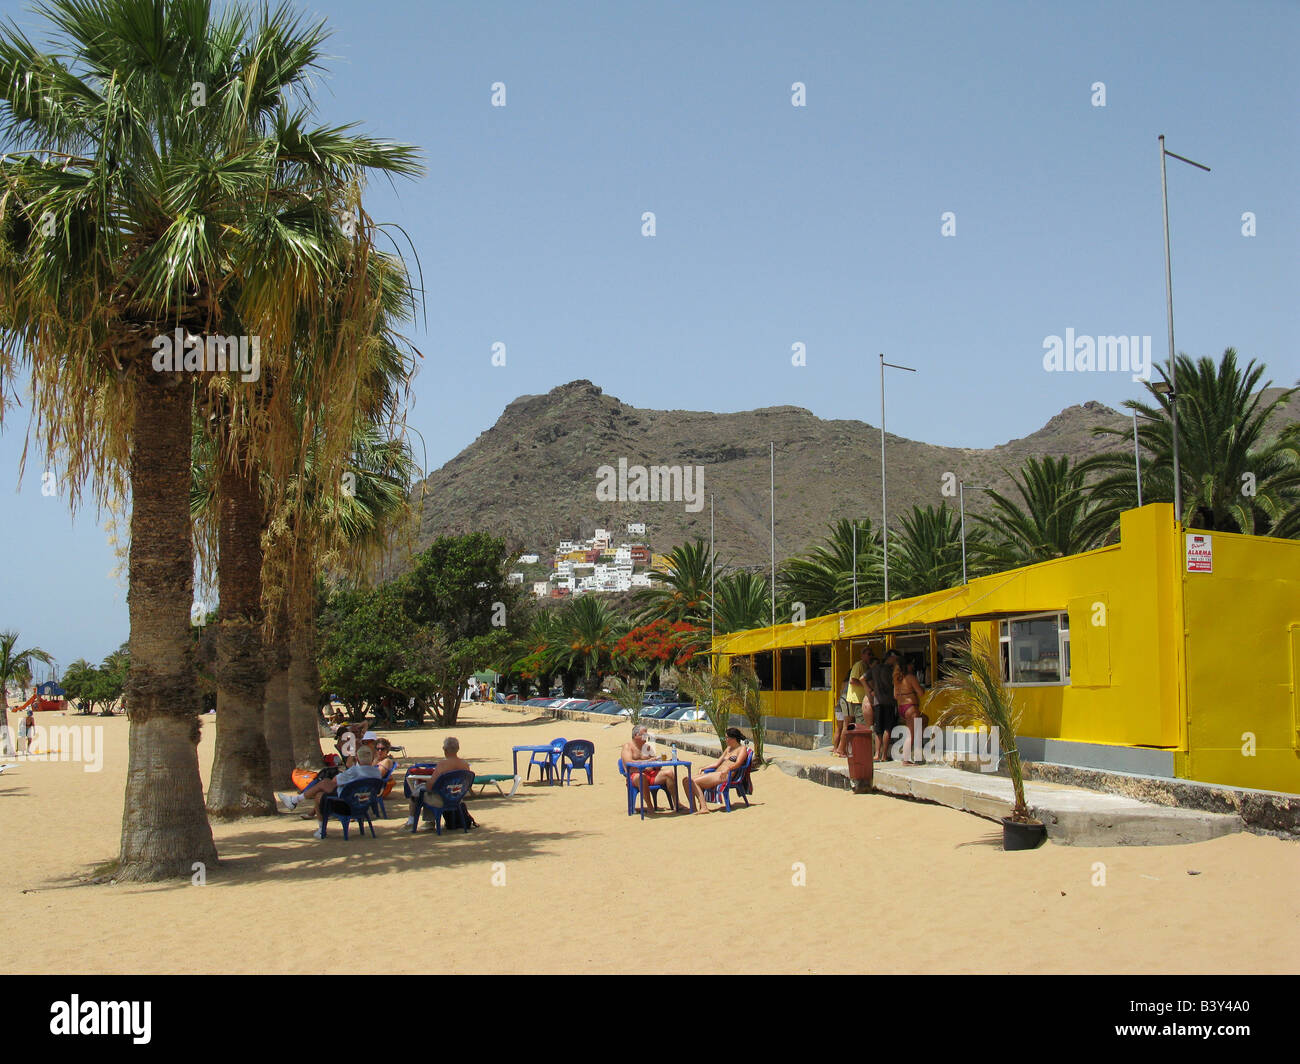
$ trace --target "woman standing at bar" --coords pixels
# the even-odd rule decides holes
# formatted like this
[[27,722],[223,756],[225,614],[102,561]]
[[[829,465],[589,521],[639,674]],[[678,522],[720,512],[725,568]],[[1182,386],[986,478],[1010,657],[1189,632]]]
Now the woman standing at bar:
[[894,694],[898,705],[898,716],[909,730],[910,738],[910,760],[905,746],[903,765],[913,765],[923,763],[918,757],[921,745],[921,733],[926,723],[926,716],[920,711],[924,694],[915,675],[905,669],[896,658],[893,671]]

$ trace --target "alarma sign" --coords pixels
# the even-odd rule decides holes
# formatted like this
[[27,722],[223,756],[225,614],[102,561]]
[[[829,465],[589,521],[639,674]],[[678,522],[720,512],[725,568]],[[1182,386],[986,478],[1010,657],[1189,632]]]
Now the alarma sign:
[[1190,573],[1212,573],[1213,567],[1212,536],[1208,535],[1196,534],[1186,534],[1186,571]]

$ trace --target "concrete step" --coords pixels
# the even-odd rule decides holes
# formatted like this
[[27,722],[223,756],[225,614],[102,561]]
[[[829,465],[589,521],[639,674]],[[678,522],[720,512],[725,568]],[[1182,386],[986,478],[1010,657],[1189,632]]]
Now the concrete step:
[[[1047,837],[1057,844],[1082,846],[1167,845],[1199,842],[1244,830],[1241,816],[1158,805],[1124,796],[1053,783],[1026,781],[1025,794],[1030,814],[1047,825]],[[998,822],[1010,813],[1015,793],[1010,778],[940,765],[903,766],[895,761],[876,765],[873,782],[876,792],[933,802]],[[851,787],[845,759],[768,745],[764,751],[771,765],[791,775],[825,785],[847,789]],[[665,734],[656,741],[716,757],[718,742]]]

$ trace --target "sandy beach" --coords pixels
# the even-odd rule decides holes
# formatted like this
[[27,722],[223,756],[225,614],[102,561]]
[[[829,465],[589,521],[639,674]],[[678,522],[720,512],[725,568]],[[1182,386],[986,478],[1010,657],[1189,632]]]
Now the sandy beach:
[[[728,813],[627,818],[623,782],[614,765],[629,724],[556,722],[486,706],[467,706],[456,729],[464,755],[480,773],[510,772],[511,746],[567,738],[591,738],[597,746],[595,786],[523,785],[513,799],[485,795],[470,806],[481,827],[471,833],[407,834],[399,785],[376,837],[311,839],[313,824],[289,815],[213,825],[222,865],[208,871],[206,884],[126,885],[88,882],[118,852],[128,721],[42,714],[39,723],[103,726],[103,770],[87,773],[79,763],[13,761],[0,779],[0,829],[9,855],[0,872],[12,933],[0,967],[6,973],[329,973],[355,970],[349,939],[387,948],[380,971],[485,973],[714,971],[811,973],[1294,972],[1300,969],[1300,844],[1243,833],[1192,846],[1121,848],[1046,846],[1033,852],[1003,853],[998,825],[945,807],[828,789],[769,768],[757,773],[753,806]],[[446,732],[430,728],[385,732],[408,749],[403,763],[436,757]],[[214,720],[205,716],[199,756],[206,784],[213,750]],[[724,961],[716,943],[740,936],[744,945]]]

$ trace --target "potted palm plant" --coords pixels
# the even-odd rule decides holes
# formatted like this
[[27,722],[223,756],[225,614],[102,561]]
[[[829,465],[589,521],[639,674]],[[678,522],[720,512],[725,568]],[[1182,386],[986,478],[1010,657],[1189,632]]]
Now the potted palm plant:
[[628,709],[633,729],[639,725],[646,691],[646,682],[639,674],[627,679],[616,677],[609,682],[608,688],[615,702],[622,707]]
[[754,766],[761,767],[764,763],[763,755],[766,729],[765,718],[762,711],[759,680],[753,667],[749,662],[733,661],[731,667],[724,677],[723,700],[746,719],[750,729],[754,750]]
[[678,676],[678,689],[689,698],[703,713],[716,732],[721,748],[726,746],[726,731],[730,724],[730,702],[723,696],[724,678],[710,668],[706,667],[698,670],[683,670]]
[[935,722],[941,726],[974,727],[989,728],[997,737],[1014,790],[1014,803],[1010,817],[1002,817],[1004,850],[1032,849],[1041,844],[1046,836],[1045,824],[1029,815],[1024,792],[1023,770],[1016,741],[1016,733],[1021,715],[1012,693],[1003,682],[1000,669],[991,648],[984,641],[974,646],[968,641],[955,647],[954,670],[949,679],[935,689],[948,692],[951,702]]

